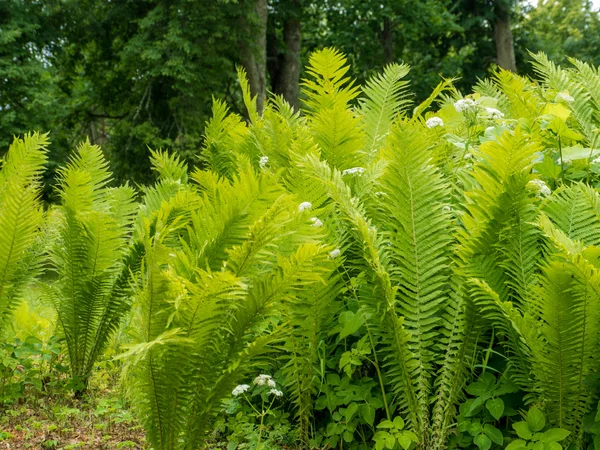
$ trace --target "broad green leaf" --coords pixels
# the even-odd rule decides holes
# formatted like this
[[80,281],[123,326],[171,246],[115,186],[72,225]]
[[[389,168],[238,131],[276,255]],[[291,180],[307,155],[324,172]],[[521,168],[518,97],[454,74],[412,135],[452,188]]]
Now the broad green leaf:
[[564,429],[558,428],[552,428],[542,433],[540,440],[545,443],[553,442],[557,442],[565,439],[570,433],[569,431]]
[[558,117],[564,121],[568,119],[571,114],[571,110],[561,104],[555,103],[548,103],[543,110],[542,114],[549,114]]
[[495,443],[499,445],[502,445],[504,439],[501,431],[495,427],[489,424],[485,424],[483,430],[486,435]]
[[475,435],[474,442],[480,450],[489,450],[491,447],[492,441],[487,436],[483,434],[480,434],[476,436]]
[[394,425],[392,421],[388,420],[384,420],[378,424],[377,427],[378,428],[382,428],[389,429],[394,428]]
[[576,146],[566,147],[562,148],[562,157],[564,162],[570,161],[586,159],[593,159],[600,154],[600,149],[595,149],[585,148],[581,145],[574,145]]
[[393,422],[394,426],[397,430],[401,430],[404,428],[405,424],[403,419],[399,416],[398,416],[394,418]]
[[529,427],[532,432],[536,432],[540,431],[544,428],[546,420],[544,415],[541,410],[536,407],[532,407],[529,411],[527,415],[527,423]]
[[408,450],[408,449],[413,441],[410,436],[409,436],[405,433],[399,433],[401,434],[397,435],[397,440],[404,450]]
[[359,330],[363,323],[362,315],[359,313],[354,313],[350,311],[343,311],[339,316],[339,321],[342,326],[339,336],[342,339],[354,333]]
[[526,447],[526,443],[524,440],[518,439],[514,440],[508,444],[505,448],[505,450],[518,450],[525,449]]
[[502,417],[504,410],[504,404],[503,400],[499,398],[494,398],[496,399],[491,399],[486,402],[486,408],[495,419],[498,420]]
[[513,424],[512,425],[513,429],[517,432],[517,434],[520,438],[528,440],[532,438],[533,434],[527,422],[523,421],[521,421]]
[[360,409],[361,415],[363,419],[368,425],[372,426],[374,422],[375,414],[375,409],[371,404],[367,403],[361,405]]
[[354,402],[353,402],[348,405],[348,406],[345,412],[345,418],[348,423],[352,418],[358,409],[358,404]]

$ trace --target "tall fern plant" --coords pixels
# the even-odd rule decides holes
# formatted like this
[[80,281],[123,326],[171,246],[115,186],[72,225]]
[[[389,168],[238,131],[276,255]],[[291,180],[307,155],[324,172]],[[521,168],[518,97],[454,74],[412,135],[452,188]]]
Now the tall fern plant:
[[47,288],[47,295],[57,311],[58,326],[66,342],[72,375],[77,393],[84,391],[95,364],[123,316],[130,307],[129,283],[136,264],[135,248],[128,246],[136,207],[134,190],[128,186],[114,188],[109,186],[111,175],[106,161],[99,147],[84,142],[77,149],[67,166],[60,171],[58,190],[60,205],[53,211],[57,235],[50,252],[52,269],[58,278]]
[[[286,304],[296,304],[311,289],[333,271],[334,263],[328,257],[329,248],[320,243],[321,231],[311,224],[309,213],[299,206],[299,201],[285,191],[276,174],[266,171],[257,172],[243,156],[237,160],[236,174],[229,180],[212,171],[195,171],[190,181],[178,158],[156,153],[154,162],[160,178],[156,186],[148,190],[138,231],[144,250],[141,278],[136,290],[135,343],[126,353],[128,387],[148,432],[148,439],[156,450],[194,449],[205,439],[222,402],[242,378],[262,366],[266,355],[273,352],[273,344],[282,340],[281,320]],[[177,189],[163,189],[177,184]]]
[[41,178],[47,158],[47,150],[48,140],[47,135],[35,133],[14,140],[3,160],[0,172],[0,331],[16,305],[26,284],[40,269],[40,257],[44,249],[40,234],[44,221],[44,213],[40,199]]

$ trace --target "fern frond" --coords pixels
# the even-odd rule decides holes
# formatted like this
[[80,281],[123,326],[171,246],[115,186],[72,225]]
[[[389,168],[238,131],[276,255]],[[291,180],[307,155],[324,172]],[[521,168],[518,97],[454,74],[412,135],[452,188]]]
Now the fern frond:
[[363,124],[366,136],[366,142],[365,152],[369,155],[373,155],[382,145],[394,117],[407,108],[410,103],[407,93],[409,82],[403,79],[408,73],[410,69],[407,64],[390,64],[384,68],[383,73],[375,76],[368,80],[362,90],[365,96],[360,101],[360,111],[363,117]]
[[39,254],[35,247],[44,219],[43,211],[39,198],[42,172],[47,159],[47,135],[35,133],[27,135],[22,139],[16,138],[10,147],[0,170],[0,330],[3,323],[9,316],[19,300],[19,294],[28,280],[35,276],[38,271]]

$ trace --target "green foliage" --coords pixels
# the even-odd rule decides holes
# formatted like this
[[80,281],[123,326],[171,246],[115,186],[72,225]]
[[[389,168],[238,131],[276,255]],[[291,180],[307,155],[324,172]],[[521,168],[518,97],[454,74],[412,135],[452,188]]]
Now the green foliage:
[[108,340],[129,308],[128,285],[132,271],[137,265],[136,248],[127,246],[136,205],[134,201],[135,191],[128,186],[113,188],[107,186],[111,175],[107,168],[107,164],[99,147],[93,146],[88,142],[80,145],[67,167],[60,171],[59,194],[61,205],[51,212],[57,236],[50,250],[52,266],[57,278],[47,289],[46,295],[56,309],[59,327],[67,345],[72,376],[75,382],[81,384],[77,391],[85,389],[94,365],[107,344]]
[[[303,84],[305,104],[298,112],[278,96],[267,101],[259,114],[244,70],[237,71],[249,122],[245,122],[222,101],[215,100],[200,155],[207,167],[190,169],[181,156],[152,150],[150,161],[158,180],[140,188],[143,196],[138,203],[130,186],[109,187],[110,174],[100,149],[85,142],[60,174],[59,205],[47,213],[52,268],[58,275],[46,289],[58,313],[59,328],[67,346],[74,379],[85,383],[112,335],[130,309],[129,341],[119,359],[125,360],[124,384],[155,450],[194,449],[210,440],[212,429],[228,430],[230,448],[249,446],[345,447],[349,449],[544,448],[584,449],[599,435],[594,416],[600,396],[598,350],[600,346],[600,211],[596,131],[600,117],[593,99],[600,96],[598,71],[575,60],[571,69],[559,68],[541,54],[533,56],[539,82],[501,70],[465,97],[446,80],[410,114],[406,65],[390,65],[361,91],[350,77],[345,55],[329,47],[313,54]],[[274,377],[259,376],[251,386],[238,383],[261,371]],[[292,428],[293,444],[277,434]],[[526,410],[525,421],[512,420]]]
[[16,138],[2,162],[0,177],[0,235],[0,331],[18,303],[23,289],[28,281],[40,271],[40,257],[43,250],[43,239],[40,235],[44,221],[44,213],[39,199],[41,188],[41,177],[47,158],[48,136],[36,133],[27,135],[22,139]]

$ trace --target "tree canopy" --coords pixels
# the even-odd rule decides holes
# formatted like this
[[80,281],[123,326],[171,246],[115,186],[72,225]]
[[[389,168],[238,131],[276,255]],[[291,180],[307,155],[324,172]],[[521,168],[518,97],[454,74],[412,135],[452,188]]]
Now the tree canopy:
[[332,45],[347,54],[352,68],[349,74],[362,82],[391,62],[407,62],[412,68],[409,76],[414,94],[422,100],[443,77],[458,77],[457,87],[462,90],[487,75],[496,65],[525,74],[532,73],[528,52],[544,51],[554,60],[561,63],[565,54],[596,64],[600,63],[596,50],[600,35],[600,18],[589,0],[540,1],[536,7],[526,0],[425,0],[416,2],[405,0],[224,0],[220,1],[168,0],[112,1],[98,0],[5,0],[0,6],[0,116],[0,154],[4,153],[13,137],[31,130],[52,131],[54,145],[49,156],[51,168],[64,161],[67,148],[86,136],[110,155],[116,180],[148,181],[152,173],[147,162],[148,147],[176,149],[192,166],[203,163],[197,158],[214,97],[225,98],[233,110],[243,115],[242,100],[236,87],[236,66],[244,67],[259,107],[268,90],[280,95],[297,108],[301,70],[313,50]]

